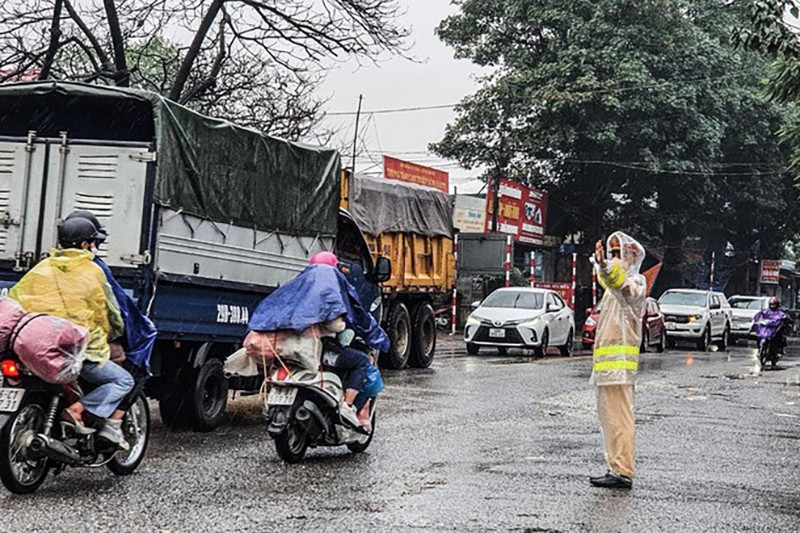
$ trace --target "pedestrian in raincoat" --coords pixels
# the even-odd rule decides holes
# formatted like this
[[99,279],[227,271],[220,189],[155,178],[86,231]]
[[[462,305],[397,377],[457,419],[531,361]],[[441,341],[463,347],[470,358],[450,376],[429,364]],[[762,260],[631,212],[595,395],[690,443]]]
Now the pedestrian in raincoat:
[[607,239],[608,258],[604,252],[602,241],[597,242],[593,261],[598,280],[605,290],[602,300],[602,311],[599,316],[594,346],[592,380],[596,387],[597,408],[604,444],[604,452],[608,471],[604,476],[589,478],[592,485],[611,488],[631,488],[635,470],[634,459],[635,430],[633,412],[635,379],[641,340],[641,316],[644,309],[646,293],[646,281],[640,270],[645,254],[643,247],[631,237],[621,232],[615,232]]

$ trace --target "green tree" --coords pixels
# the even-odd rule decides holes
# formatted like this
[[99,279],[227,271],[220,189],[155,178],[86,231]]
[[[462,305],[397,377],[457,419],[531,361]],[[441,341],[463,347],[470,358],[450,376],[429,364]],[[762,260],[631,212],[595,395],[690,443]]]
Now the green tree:
[[437,29],[441,39],[455,50],[456,57],[469,59],[491,71],[481,79],[481,89],[459,103],[456,120],[447,127],[444,138],[431,147],[440,155],[456,159],[468,167],[485,166],[487,175],[498,174],[551,191],[554,230],[564,235],[580,231],[593,239],[620,225],[637,234],[650,246],[664,250],[666,276],[680,284],[676,268],[683,260],[684,239],[695,235],[707,241],[736,241],[743,250],[755,239],[779,243],[793,231],[785,221],[796,198],[785,170],[786,154],[778,147],[774,133],[787,117],[785,110],[767,101],[758,88],[766,63],[756,54],[736,50],[730,43],[730,32],[745,18],[739,5],[717,1],[609,0],[536,1],[509,0],[460,0],[460,12],[444,20]]

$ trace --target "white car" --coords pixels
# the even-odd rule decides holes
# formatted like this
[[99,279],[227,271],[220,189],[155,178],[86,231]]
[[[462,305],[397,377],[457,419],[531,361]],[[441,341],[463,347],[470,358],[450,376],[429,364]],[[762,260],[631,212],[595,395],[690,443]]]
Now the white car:
[[688,340],[696,342],[698,349],[705,350],[715,341],[721,350],[727,349],[731,329],[732,313],[730,306],[724,294],[717,292],[687,289],[672,289],[667,291],[660,297],[658,302],[664,315],[668,344],[673,347],[677,340]]
[[745,296],[737,295],[731,297],[729,300],[732,312],[731,330],[730,334],[732,342],[742,339],[747,339],[751,337],[750,332],[755,315],[760,311],[768,308],[769,297]]
[[537,356],[543,356],[548,346],[557,346],[563,356],[571,356],[575,329],[573,313],[558,293],[547,289],[527,288],[503,288],[495,291],[485,299],[469,317],[465,327],[465,338],[468,353],[475,356],[481,347],[495,347],[503,355],[508,348],[533,348]]

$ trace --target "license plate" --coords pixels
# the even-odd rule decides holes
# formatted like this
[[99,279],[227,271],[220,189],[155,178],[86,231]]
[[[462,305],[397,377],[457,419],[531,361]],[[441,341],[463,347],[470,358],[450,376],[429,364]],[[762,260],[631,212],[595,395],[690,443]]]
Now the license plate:
[[665,322],[666,329],[671,330],[677,329],[676,328],[676,324],[671,322],[667,322],[666,324]]
[[23,398],[25,391],[24,389],[8,388],[0,388],[0,412],[16,412]]
[[490,328],[489,331],[489,336],[493,338],[505,338],[505,330],[502,328]]
[[269,391],[268,402],[269,405],[293,405],[297,393],[297,388],[278,387],[274,387]]

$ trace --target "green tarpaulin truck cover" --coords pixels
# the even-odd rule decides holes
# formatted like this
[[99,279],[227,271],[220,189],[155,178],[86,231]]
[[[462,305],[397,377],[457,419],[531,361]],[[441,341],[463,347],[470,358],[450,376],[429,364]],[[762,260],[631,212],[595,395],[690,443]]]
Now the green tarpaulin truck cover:
[[32,130],[39,137],[57,138],[62,131],[67,133],[69,139],[155,143],[157,150],[157,168],[153,198],[158,204],[220,222],[296,235],[335,235],[338,209],[340,156],[337,151],[283,140],[218,119],[209,118],[148,91],[63,82],[46,81],[0,85],[0,136],[24,137]]

